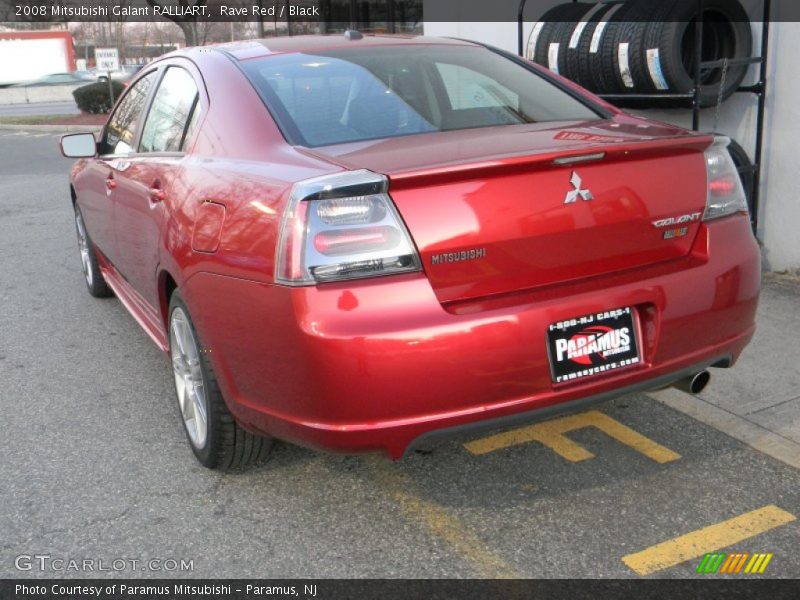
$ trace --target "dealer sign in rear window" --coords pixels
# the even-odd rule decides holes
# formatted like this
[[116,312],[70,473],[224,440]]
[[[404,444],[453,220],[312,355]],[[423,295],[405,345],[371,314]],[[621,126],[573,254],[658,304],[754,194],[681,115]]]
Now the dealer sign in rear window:
[[562,383],[603,374],[614,370],[639,364],[640,359],[636,336],[635,315],[631,307],[604,311],[550,324],[547,337],[553,382]]

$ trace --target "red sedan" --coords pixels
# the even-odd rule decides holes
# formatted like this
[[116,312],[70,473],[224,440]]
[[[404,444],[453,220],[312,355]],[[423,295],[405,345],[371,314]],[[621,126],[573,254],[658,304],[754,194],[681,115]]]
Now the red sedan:
[[752,336],[760,283],[760,261],[739,179],[723,139],[627,115],[563,79],[513,55],[475,43],[419,37],[367,36],[351,32],[343,36],[296,37],[183,50],[144,67],[120,98],[97,142],[89,133],[63,137],[62,152],[78,159],[70,183],[84,274],[92,296],[116,295],[158,346],[172,358],[179,410],[194,454],[207,467],[235,468],[263,457],[275,437],[317,449],[346,452],[384,451],[396,459],[425,439],[477,427],[503,427],[626,393],[680,384],[698,391],[708,379],[706,367],[731,367]]

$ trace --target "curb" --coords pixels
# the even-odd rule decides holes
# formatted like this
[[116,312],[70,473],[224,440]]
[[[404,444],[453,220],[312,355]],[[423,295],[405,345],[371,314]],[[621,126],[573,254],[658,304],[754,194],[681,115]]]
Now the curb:
[[685,414],[730,436],[767,455],[800,470],[800,444],[773,432],[753,422],[720,408],[697,397],[672,388],[665,390],[648,393],[647,396],[673,409]]
[[19,130],[39,132],[61,132],[65,133],[70,132],[90,132],[94,133],[98,132],[102,129],[102,125],[50,125],[46,124],[40,125],[10,124],[0,123],[0,130]]

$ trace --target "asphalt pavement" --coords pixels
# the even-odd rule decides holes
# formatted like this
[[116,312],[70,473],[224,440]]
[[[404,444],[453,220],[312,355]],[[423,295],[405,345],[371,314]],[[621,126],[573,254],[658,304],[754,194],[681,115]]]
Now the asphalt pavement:
[[[595,411],[509,435],[446,442],[393,463],[379,456],[335,456],[279,443],[269,462],[241,473],[219,474],[198,466],[188,448],[177,411],[169,364],[116,299],[94,299],[87,294],[81,273],[66,179],[71,162],[59,156],[56,133],[0,130],[0,457],[0,577],[168,576],[185,577],[715,577],[695,573],[704,552],[772,553],[766,572],[725,577],[800,577],[800,471],[645,395],[630,396],[597,406]],[[92,560],[95,571],[56,569],[52,560]]]

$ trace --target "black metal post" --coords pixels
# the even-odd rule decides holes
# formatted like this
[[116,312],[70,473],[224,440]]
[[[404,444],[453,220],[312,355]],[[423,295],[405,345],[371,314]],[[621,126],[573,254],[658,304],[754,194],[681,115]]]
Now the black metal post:
[[386,0],[387,8],[387,17],[389,33],[396,33],[396,28],[394,4],[394,0]]
[[110,103],[110,107],[113,108],[115,102],[114,91],[113,87],[112,74],[110,69],[107,74],[108,78],[108,83]]
[[762,166],[764,126],[766,103],[767,77],[771,10],[771,0],[763,0],[762,34],[761,47],[761,54],[760,77],[757,87],[758,102],[754,162],[754,171],[752,196],[752,210],[751,219],[754,231],[757,229],[759,212],[760,196],[760,178]]
[[518,54],[520,57],[524,57],[524,49],[523,47],[524,43],[523,39],[524,31],[524,10],[527,0],[520,0],[518,10],[517,23],[518,45]]
[[703,37],[704,7],[704,0],[698,0],[698,10],[695,25],[695,43],[696,47],[695,60],[694,85],[694,93],[692,105],[692,127],[694,131],[698,131],[700,127],[700,111],[701,77],[702,47]]

